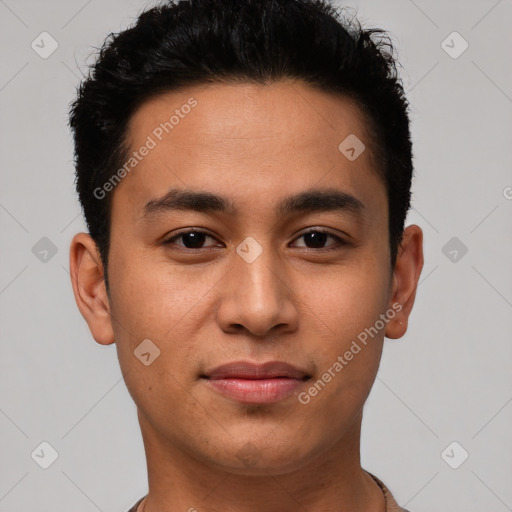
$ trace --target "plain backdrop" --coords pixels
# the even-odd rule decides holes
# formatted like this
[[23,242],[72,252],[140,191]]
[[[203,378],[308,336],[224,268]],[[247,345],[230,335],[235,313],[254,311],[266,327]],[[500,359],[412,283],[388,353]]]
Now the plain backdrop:
[[[389,29],[396,45],[411,109],[416,174],[413,189],[413,208],[407,222],[421,225],[425,238],[425,265],[408,333],[401,340],[387,340],[378,377],[365,408],[362,437],[362,464],[387,484],[400,504],[416,512],[504,512],[512,509],[512,416],[511,339],[512,317],[512,77],[510,61],[512,0],[433,0],[347,1],[364,25]],[[95,343],[76,307],[68,273],[69,242],[74,234],[85,229],[73,185],[72,141],[67,125],[67,111],[83,72],[107,34],[126,28],[149,2],[138,0],[0,0],[0,174],[0,226],[1,230],[0,305],[1,352],[0,363],[0,511],[37,512],[123,512],[148,491],[145,458],[135,408],[122,379],[114,345],[102,346]],[[54,451],[59,457],[46,470],[41,467]]]

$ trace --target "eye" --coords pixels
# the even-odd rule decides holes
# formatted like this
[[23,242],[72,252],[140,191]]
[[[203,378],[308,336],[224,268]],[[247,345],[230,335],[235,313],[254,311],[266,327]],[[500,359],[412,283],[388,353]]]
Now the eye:
[[[333,234],[323,230],[317,229],[313,229],[299,236],[296,240],[304,239],[305,243],[304,247],[311,249],[327,249],[329,250],[338,248],[342,245],[346,245],[346,242],[341,238]],[[324,245],[329,237],[335,240],[335,243],[331,244],[326,247]]]
[[[191,231],[182,232],[165,241],[164,244],[167,245],[177,245],[186,249],[201,249],[204,243],[206,238],[210,238],[215,241],[215,238],[205,232],[196,230],[189,230]],[[183,242],[183,244],[175,244],[175,241],[181,239]]]
[[[304,239],[305,244],[295,246],[298,247],[303,247],[308,249],[329,250],[337,249],[341,246],[346,245],[346,242],[341,238],[327,231],[316,229],[312,229],[296,238],[295,240]],[[174,245],[192,250],[218,246],[217,244],[204,246],[205,240],[209,238],[215,241],[214,237],[203,231],[195,230],[191,230],[182,232],[165,241],[163,245]],[[329,238],[333,239],[334,243],[324,246]],[[179,240],[183,243],[175,243]]]

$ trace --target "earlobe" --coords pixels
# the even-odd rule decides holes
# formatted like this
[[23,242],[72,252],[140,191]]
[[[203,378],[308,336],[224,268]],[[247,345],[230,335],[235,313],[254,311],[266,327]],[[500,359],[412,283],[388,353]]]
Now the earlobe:
[[91,236],[86,233],[78,233],[72,240],[70,248],[70,274],[75,300],[80,311],[87,323],[93,337],[98,343],[106,345],[114,342],[114,338],[110,314],[110,306],[104,279],[104,271],[97,247]]
[[388,322],[386,329],[385,336],[392,339],[396,339],[402,337],[407,330],[408,319],[413,307],[414,302],[419,279],[423,266],[424,261],[423,256],[423,234],[421,228],[416,225],[411,225],[406,228],[398,252],[393,275],[393,280],[390,307],[399,303],[401,307],[393,319]]

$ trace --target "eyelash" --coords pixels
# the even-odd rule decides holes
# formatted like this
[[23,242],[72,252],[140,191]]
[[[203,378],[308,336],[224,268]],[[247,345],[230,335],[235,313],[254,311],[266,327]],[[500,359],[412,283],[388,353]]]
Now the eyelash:
[[[311,233],[323,233],[335,239],[336,243],[324,248],[317,248],[319,249],[305,247],[301,247],[301,249],[305,249],[309,251],[324,252],[335,250],[339,250],[344,246],[349,245],[346,241],[330,232],[322,229],[312,229],[303,233],[294,240],[299,239]],[[174,241],[185,235],[193,233],[203,234],[214,239],[215,237],[204,231],[196,229],[184,231],[163,242],[164,245],[174,245]],[[184,251],[190,253],[196,253],[209,247],[194,249],[178,245],[179,249],[178,250]]]

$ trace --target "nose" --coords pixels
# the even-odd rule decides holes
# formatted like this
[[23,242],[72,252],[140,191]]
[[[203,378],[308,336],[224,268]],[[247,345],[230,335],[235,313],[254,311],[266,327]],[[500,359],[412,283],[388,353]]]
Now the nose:
[[[264,248],[258,244],[258,248],[261,253],[254,259],[245,257],[243,252],[233,254],[233,264],[230,271],[226,275],[221,286],[221,303],[217,313],[217,320],[220,327],[227,333],[238,333],[245,331],[257,337],[263,337],[275,334],[278,331],[294,331],[298,324],[298,312],[296,306],[296,297],[293,290],[293,285],[284,267],[278,259],[274,251],[268,247]],[[254,251],[255,247],[251,246],[249,251]]]

